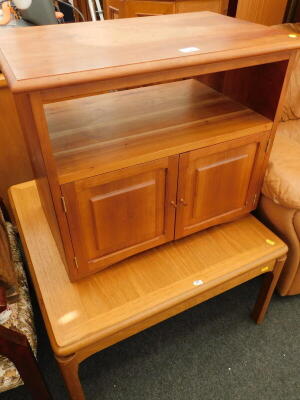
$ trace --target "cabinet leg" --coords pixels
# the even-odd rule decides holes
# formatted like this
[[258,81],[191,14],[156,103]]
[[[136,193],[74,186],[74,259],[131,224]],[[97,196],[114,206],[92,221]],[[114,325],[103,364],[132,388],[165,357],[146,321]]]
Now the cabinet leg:
[[79,364],[77,360],[76,353],[68,357],[61,357],[55,356],[62,374],[71,400],[85,400],[84,393],[79,379],[78,370]]
[[275,265],[273,271],[265,274],[264,280],[257,299],[256,303],[252,312],[251,316],[258,325],[263,322],[265,315],[267,311],[273,294],[280,276],[283,267],[286,260],[286,255],[277,260]]

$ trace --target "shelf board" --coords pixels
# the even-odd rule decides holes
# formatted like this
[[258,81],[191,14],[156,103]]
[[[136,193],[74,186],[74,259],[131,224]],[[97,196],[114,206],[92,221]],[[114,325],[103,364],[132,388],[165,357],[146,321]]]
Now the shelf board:
[[207,146],[255,133],[271,130],[272,122],[261,115],[228,98],[194,79],[181,81],[76,99],[45,105],[45,111],[60,184],[66,183],[137,164]]

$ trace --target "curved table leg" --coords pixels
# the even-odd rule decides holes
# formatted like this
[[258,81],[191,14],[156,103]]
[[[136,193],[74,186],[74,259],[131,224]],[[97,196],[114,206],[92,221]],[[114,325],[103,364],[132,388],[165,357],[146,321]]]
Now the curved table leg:
[[79,363],[77,360],[76,353],[68,357],[63,357],[55,356],[62,374],[71,400],[85,400],[84,393],[80,381],[78,373]]
[[273,270],[265,274],[264,281],[258,296],[258,298],[252,313],[251,315],[255,322],[258,324],[262,323],[269,306],[272,296],[277,284],[286,259],[286,256],[277,259]]

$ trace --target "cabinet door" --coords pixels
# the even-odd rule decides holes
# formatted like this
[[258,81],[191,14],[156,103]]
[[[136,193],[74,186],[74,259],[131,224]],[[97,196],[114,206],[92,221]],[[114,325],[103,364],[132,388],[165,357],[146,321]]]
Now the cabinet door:
[[165,14],[173,14],[175,11],[175,2],[152,1],[128,0],[126,3],[126,17],[141,17],[158,15]]
[[182,237],[210,226],[231,220],[250,211],[255,208],[257,196],[259,192],[268,134],[261,134],[216,145],[182,154],[179,163],[179,180],[177,204],[178,208],[176,219],[176,238]]
[[134,254],[174,239],[175,208],[177,185],[178,155],[108,173],[66,184],[62,186],[70,232],[79,269],[79,275],[83,276],[101,269]]

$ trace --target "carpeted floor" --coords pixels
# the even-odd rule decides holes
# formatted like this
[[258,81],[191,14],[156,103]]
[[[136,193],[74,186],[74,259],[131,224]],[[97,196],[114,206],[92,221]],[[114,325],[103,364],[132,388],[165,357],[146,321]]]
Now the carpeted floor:
[[[300,400],[300,296],[281,298],[275,294],[265,322],[260,326],[255,325],[249,317],[249,312],[252,306],[261,280],[256,279],[151,328],[93,356],[83,363],[80,369],[80,374],[87,400]],[[39,361],[45,375],[47,382],[55,400],[67,400],[67,396],[61,376],[53,358],[40,315],[36,310],[36,321],[39,340]],[[0,400],[26,400],[30,398],[25,388],[21,387],[0,395]]]

